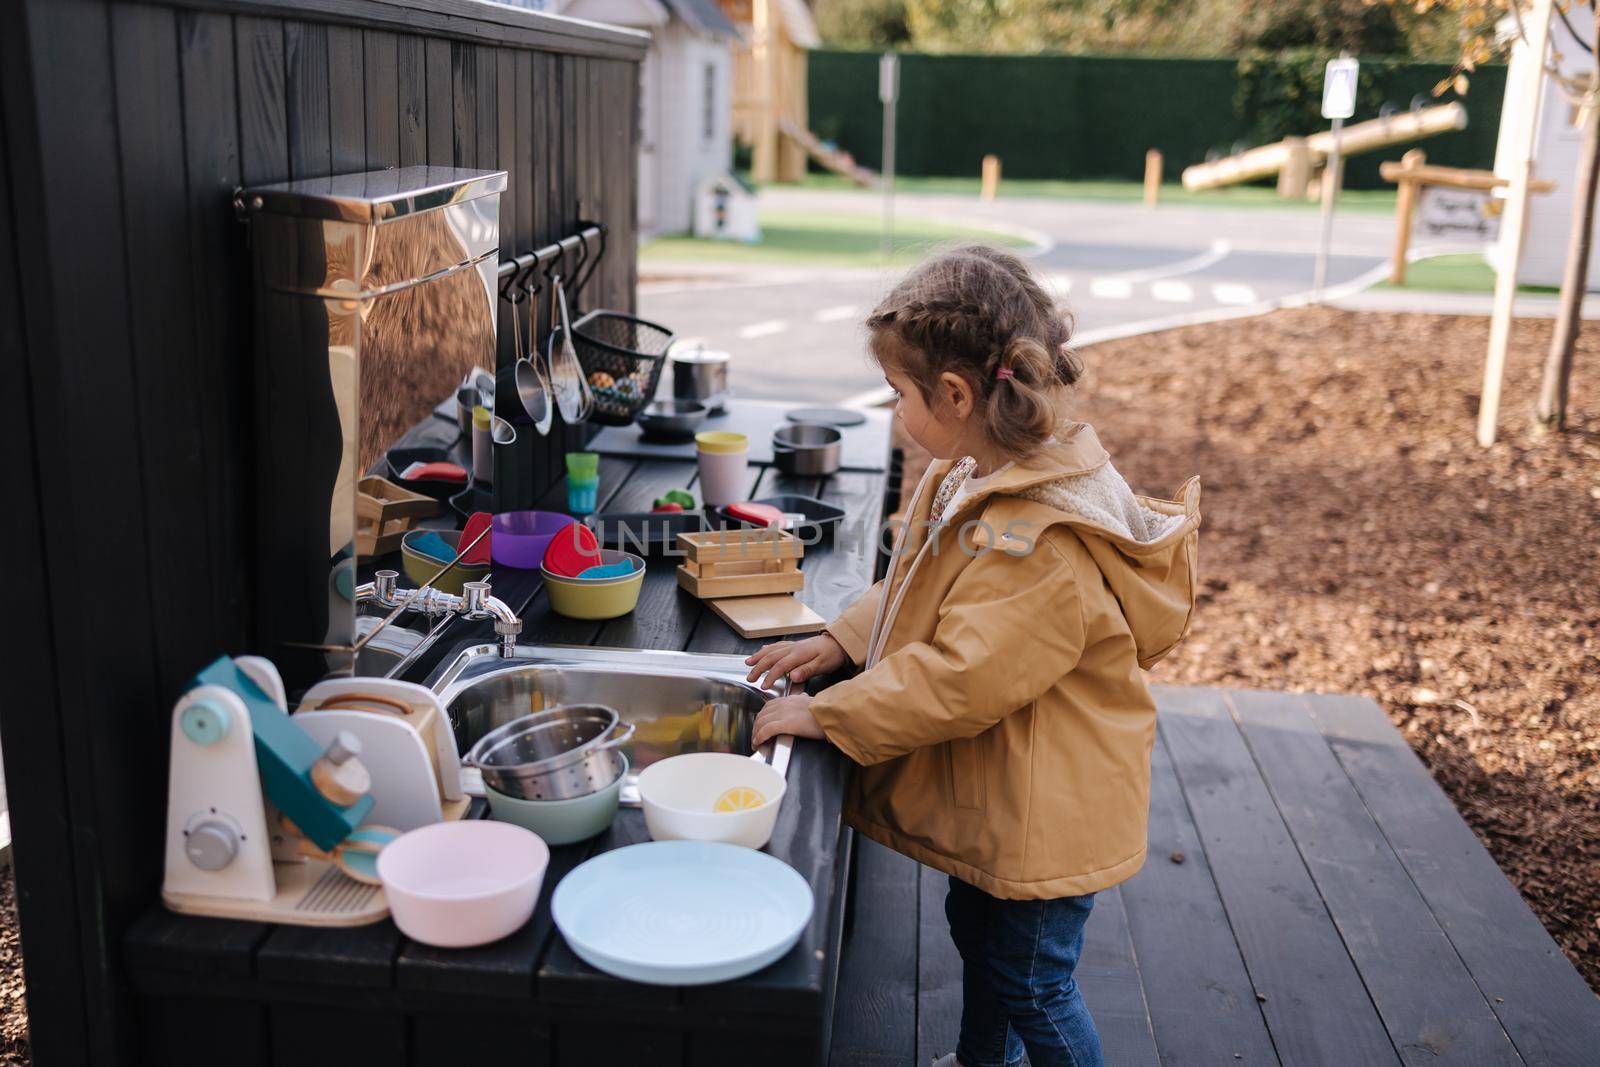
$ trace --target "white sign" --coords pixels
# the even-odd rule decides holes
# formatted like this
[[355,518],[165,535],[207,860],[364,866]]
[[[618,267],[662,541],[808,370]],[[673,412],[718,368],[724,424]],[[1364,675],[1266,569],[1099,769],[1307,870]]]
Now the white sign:
[[894,53],[885,53],[880,57],[879,80],[879,93],[880,101],[885,104],[893,103],[897,99],[898,89],[898,56]]
[[1495,241],[1499,228],[1499,215],[1489,213],[1491,198],[1488,191],[1459,189],[1429,186],[1422,189],[1413,232],[1413,238],[1463,237],[1489,242]]
[[1354,115],[1359,62],[1354,58],[1337,58],[1329,61],[1326,66],[1321,111],[1323,117],[1330,119],[1348,119]]

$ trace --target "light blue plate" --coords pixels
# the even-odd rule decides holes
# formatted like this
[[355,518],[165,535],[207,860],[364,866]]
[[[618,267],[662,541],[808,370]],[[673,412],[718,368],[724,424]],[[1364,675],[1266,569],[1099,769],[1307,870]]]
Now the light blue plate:
[[782,957],[794,945],[812,915],[813,895],[807,882],[788,865],[764,853],[730,844],[692,841],[660,841],[629,846],[601,854],[576,868],[558,884],[552,899],[553,920],[575,953],[595,968],[621,978],[658,985],[698,985],[730,980],[755,972]]

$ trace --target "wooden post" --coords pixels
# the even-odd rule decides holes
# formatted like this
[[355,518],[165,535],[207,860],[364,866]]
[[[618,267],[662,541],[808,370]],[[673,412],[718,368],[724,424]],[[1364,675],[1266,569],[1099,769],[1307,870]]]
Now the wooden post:
[[782,94],[778,80],[775,19],[771,0],[754,0],[752,7],[752,23],[751,64],[760,104],[753,149],[752,176],[757,185],[778,181],[780,144],[778,117]]
[[1285,200],[1298,200],[1304,197],[1313,171],[1312,155],[1304,137],[1286,137],[1283,142],[1286,152],[1284,163],[1279,173],[1277,192],[1279,198]]
[[985,201],[992,201],[996,199],[1001,173],[1001,165],[999,157],[993,154],[983,156],[982,163],[982,181],[980,198]]
[[1477,442],[1486,449],[1496,441],[1498,409],[1514,308],[1518,274],[1525,236],[1539,106],[1543,91],[1544,62],[1548,45],[1552,0],[1536,0],[1524,23],[1527,35],[1524,73],[1526,82],[1516,99],[1511,148],[1513,162],[1503,221],[1498,267],[1477,428]]
[[1422,184],[1413,172],[1425,165],[1426,155],[1423,149],[1412,149],[1402,156],[1396,203],[1396,230],[1392,265],[1389,280],[1390,284],[1399,286],[1404,284],[1407,268],[1407,259],[1410,231]]
[[1146,207],[1153,208],[1157,206],[1163,170],[1163,157],[1160,149],[1152,148],[1147,150],[1145,161],[1144,184],[1144,203]]

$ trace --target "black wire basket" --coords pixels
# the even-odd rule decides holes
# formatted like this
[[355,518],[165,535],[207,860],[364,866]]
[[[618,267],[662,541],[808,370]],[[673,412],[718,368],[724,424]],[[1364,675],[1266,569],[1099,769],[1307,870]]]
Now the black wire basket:
[[611,425],[628,425],[654,396],[674,333],[665,327],[625,313],[598,309],[581,316],[572,326],[573,341],[580,364],[594,398],[590,421]]

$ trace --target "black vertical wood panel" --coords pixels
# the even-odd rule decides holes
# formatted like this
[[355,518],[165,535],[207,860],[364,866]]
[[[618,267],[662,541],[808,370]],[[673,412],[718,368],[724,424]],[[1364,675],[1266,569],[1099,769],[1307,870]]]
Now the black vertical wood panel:
[[[196,385],[200,372],[190,325],[165,309],[167,297],[190,289],[187,223],[184,198],[166,192],[185,189],[183,132],[175,19],[169,9],[118,6],[110,9],[124,216],[127,233],[127,271],[134,383],[147,492],[152,501],[192,500],[192,507],[159,506],[148,508],[146,521],[153,549],[148,562],[151,585],[160,590],[182,587],[196,572],[211,575],[210,532],[191,518],[211,510],[205,474],[203,426],[187,414],[202,400]],[[161,691],[174,694],[214,645],[210,603],[188,603],[174,597],[158,597],[159,625],[154,633]]]
[[495,166],[499,132],[497,98],[498,88],[498,54],[495,49],[479,45],[475,49],[477,72],[474,125],[477,139],[477,146],[473,157],[475,166],[486,169]]
[[365,109],[363,103],[363,88],[366,64],[361,29],[343,26],[329,26],[328,31],[328,64],[330,84],[329,110],[332,145],[330,174],[354,173],[366,169],[368,152]]
[[240,16],[235,23],[241,178],[247,186],[285,180],[289,177],[288,128],[282,26],[277,20]]
[[426,83],[426,161],[429,165],[444,166],[453,164],[453,129],[454,123],[452,46],[450,41],[440,38],[428,38],[425,43]]
[[414,35],[402,34],[397,36],[397,89],[399,109],[399,166],[406,167],[427,163],[427,114],[426,39]]
[[[140,571],[152,553],[146,521],[150,501],[144,477],[129,321],[123,220],[116,185],[120,179],[108,11],[102,3],[30,4],[26,15],[34,78],[50,77],[49,87],[31,100],[36,143],[29,162],[36,179],[28,209],[18,213],[19,240],[31,259],[24,283],[30,322],[29,368],[42,520],[50,535],[43,566],[49,604],[62,605],[45,619],[57,647],[79,649],[85,632],[121,635],[97,650],[93,669],[61,659],[54,666],[73,773],[66,801],[72,828],[67,836],[37,847],[73,850],[76,885],[38,886],[73,899],[78,907],[80,942],[51,949],[81,956],[85,1003],[80,1021],[93,1063],[117,1063],[132,1031],[132,1007],[121,979],[116,938],[151,897],[159,869],[161,764],[164,744],[151,579]],[[65,775],[60,751],[7,753],[23,775],[10,783],[14,795],[26,795],[36,774],[48,782]],[[103,571],[93,565],[113,537],[117,556],[134,571],[119,597],[106,596]]]
[[[530,247],[518,229],[518,215],[525,198],[524,188],[525,178],[516,163],[516,53],[510,49],[498,49],[495,54],[496,139],[493,163],[484,163],[507,172],[507,186],[500,199],[499,224],[502,259]],[[500,299],[497,303],[497,365],[503,366],[513,358],[511,320],[512,304]]]
[[328,175],[331,165],[330,92],[328,42],[328,26],[288,20],[282,26],[285,73],[287,132],[291,176],[297,179]]
[[475,163],[478,145],[476,97],[478,72],[477,68],[478,50],[470,44],[455,41],[450,43],[453,111],[452,142],[453,164],[459,167],[472,167]]
[[398,88],[398,42],[395,34],[387,31],[368,29],[363,31],[365,72],[366,169],[371,170],[389,169],[399,165],[400,157],[399,131],[400,119]]
[[195,387],[206,402],[191,406],[190,417],[203,427],[205,475],[211,509],[203,518],[213,559],[212,597],[217,649],[248,648],[248,604],[253,598],[251,560],[252,499],[244,487],[253,463],[253,439],[248,391],[248,350],[241,332],[245,253],[244,232],[231,213],[232,191],[241,184],[233,20],[230,16],[208,13],[178,12],[176,19],[178,63],[183,90],[185,197],[190,245],[189,305],[198,359]]
[[[78,877],[73,849],[61,846],[72,834],[65,777],[56,772],[63,759],[64,734],[53,631],[46,625],[13,627],[11,654],[32,669],[31,700],[0,700],[6,776],[14,797],[26,788],[29,802],[10,810],[15,853],[16,890],[25,977],[30,989],[31,1048],[39,1062],[87,1062],[87,1036],[80,1022],[86,1017],[78,908],[71,890]],[[50,295],[38,271],[25,293],[17,251],[40,235],[42,214],[25,206],[39,202],[39,172],[27,162],[37,158],[37,134],[24,27],[13,25],[0,44],[0,208],[0,374],[26,397],[35,397],[27,352],[45,350],[55,331],[37,303]],[[38,413],[26,402],[0,426],[0,446],[16,460],[16,512],[0,533],[8,559],[44,560],[46,539],[40,503]],[[19,567],[11,580],[22,603],[49,604],[44,567]]]

